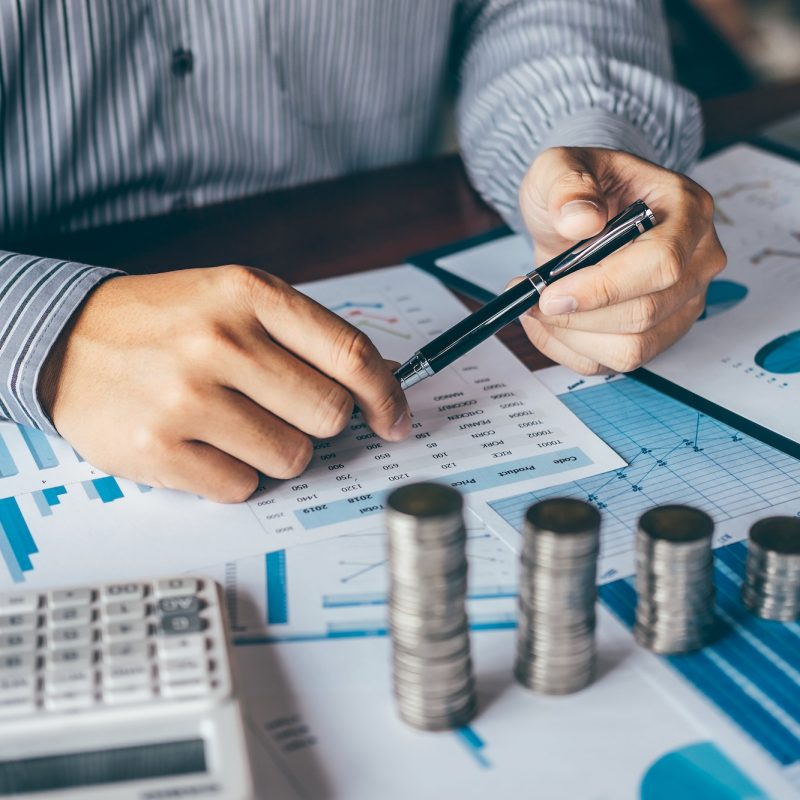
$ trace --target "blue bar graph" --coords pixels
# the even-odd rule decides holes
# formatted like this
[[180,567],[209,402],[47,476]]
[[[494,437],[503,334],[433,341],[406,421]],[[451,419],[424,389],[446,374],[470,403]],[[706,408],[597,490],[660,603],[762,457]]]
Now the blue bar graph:
[[42,516],[51,516],[53,512],[51,507],[44,495],[42,491],[36,491],[32,493],[32,497],[39,511]]
[[52,507],[60,505],[60,496],[66,494],[67,490],[65,486],[57,486],[33,492],[32,496],[42,516],[51,516],[53,513]]
[[101,478],[92,480],[91,482],[95,489],[100,500],[104,503],[109,503],[124,497],[123,493],[119,484],[115,478],[111,476]]
[[[722,711],[782,765],[789,766],[800,761],[800,693],[797,688],[797,677],[800,672],[800,625],[762,620],[749,613],[742,604],[740,594],[745,568],[746,544],[738,542],[715,551],[715,578],[720,634],[713,644],[696,653],[664,657],[669,664]],[[629,627],[634,625],[636,597],[633,578],[614,581],[599,588],[601,600]]]
[[18,473],[18,469],[14,461],[2,436],[0,436],[0,478],[10,477]]
[[5,562],[11,578],[16,582],[24,581],[24,572],[33,570],[33,565],[29,556],[39,551],[15,498],[9,497],[0,499],[0,554]]
[[484,754],[485,744],[484,740],[469,726],[462,726],[454,731],[455,735],[480,767],[485,768],[490,768],[491,764]]
[[267,603],[267,624],[284,624],[288,622],[288,602],[287,585],[286,554],[285,550],[270,552],[265,556]]
[[52,447],[45,434],[36,429],[21,425],[17,427],[37,466],[40,470],[49,469],[58,466],[59,462]]

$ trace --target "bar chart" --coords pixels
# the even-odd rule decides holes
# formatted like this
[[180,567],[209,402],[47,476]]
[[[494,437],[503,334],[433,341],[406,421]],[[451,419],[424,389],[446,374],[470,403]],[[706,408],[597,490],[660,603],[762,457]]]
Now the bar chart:
[[[67,495],[75,495],[89,501],[95,501],[106,504],[126,497],[118,480],[110,475],[72,484],[58,485],[33,491],[25,495],[0,498],[0,555],[12,580],[17,584],[25,580],[25,573],[31,572],[35,566],[32,556],[39,552],[32,530],[34,523],[30,520],[31,515],[46,518],[52,517]],[[134,484],[138,492],[147,492],[151,488]]]
[[[786,769],[800,762],[800,694],[797,689],[800,678],[800,626],[796,623],[782,623],[762,620],[749,613],[742,604],[740,597],[747,552],[745,543],[737,542],[715,550],[715,580],[720,631],[716,641],[701,651],[689,654],[665,657],[665,661],[689,682]],[[625,625],[632,629],[635,619],[636,594],[632,578],[624,578],[600,587],[600,599]]]

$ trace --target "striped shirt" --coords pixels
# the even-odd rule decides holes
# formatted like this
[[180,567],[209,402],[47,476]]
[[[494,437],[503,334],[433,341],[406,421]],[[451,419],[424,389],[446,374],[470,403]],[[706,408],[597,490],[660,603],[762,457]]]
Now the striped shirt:
[[[516,198],[520,181],[538,151],[553,144],[606,146],[629,151],[684,172],[699,152],[702,124],[696,98],[672,83],[667,36],[658,0],[2,0],[0,5],[0,227],[4,241],[118,222],[418,158],[435,148],[444,96],[455,91],[459,144],[474,186],[513,225],[520,227]],[[36,395],[39,372],[56,339],[88,293],[114,270],[0,251],[0,416],[54,431]]]

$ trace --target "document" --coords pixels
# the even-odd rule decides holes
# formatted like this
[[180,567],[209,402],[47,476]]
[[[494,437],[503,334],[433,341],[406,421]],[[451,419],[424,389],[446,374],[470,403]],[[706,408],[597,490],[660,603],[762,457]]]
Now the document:
[[[800,248],[800,163],[773,155],[745,144],[728,149],[702,162],[691,175],[714,195],[716,206],[716,228],[729,260],[726,269],[710,284],[706,300],[706,312],[683,339],[645,366],[647,371],[797,444],[800,452]],[[507,236],[438,260],[436,265],[493,293],[500,292],[513,277],[529,272],[532,252],[527,240],[520,236]]]
[[716,227],[728,257],[728,267],[709,287],[705,314],[681,341],[646,366],[651,372],[798,444],[800,452],[800,191],[800,164],[747,146],[737,146],[700,163],[693,176],[714,195],[717,207]]
[[[740,601],[749,524],[766,514],[800,514],[800,462],[628,377],[584,378],[559,367],[541,372],[542,382],[629,462],[623,469],[542,490],[498,498],[475,510],[487,521],[468,521],[468,607],[481,711],[470,727],[443,734],[420,734],[397,719],[391,691],[387,620],[388,575],[384,533],[378,528],[205,568],[225,586],[260,783],[278,797],[359,797],[515,796],[533,781],[544,797],[584,797],[590,789],[599,797],[730,796],[790,798],[800,785],[800,720],[796,688],[800,675],[799,626],[759,620]],[[598,620],[599,676],[594,684],[574,696],[558,698],[530,694],[516,685],[511,676],[515,636],[518,551],[523,514],[528,505],[550,495],[571,496],[592,502],[603,511]],[[687,502],[703,508],[715,518],[715,583],[722,636],[704,651],[675,658],[660,658],[635,645],[630,632],[635,610],[633,540],[638,515],[656,503]]]
[[[360,636],[237,646],[234,654],[242,685],[259,795],[282,800],[289,798],[401,799],[515,797],[577,798],[746,797],[756,800],[796,797],[790,765],[783,764],[752,737],[768,734],[763,708],[773,709],[768,698],[751,705],[755,712],[743,728],[664,660],[638,647],[626,627],[602,606],[598,610],[599,676],[588,688],[571,696],[553,697],[531,693],[514,683],[515,630],[473,630],[471,641],[480,712],[469,726],[445,733],[421,733],[398,720],[391,688],[390,644],[387,636]],[[740,688],[727,702],[745,704],[749,697]],[[759,685],[769,684],[770,670],[762,670]],[[726,676],[719,666],[711,673],[713,680]],[[785,744],[795,748],[794,737]]]
[[619,376],[585,378],[559,366],[537,372],[541,379],[571,410],[626,461],[626,466],[601,475],[562,484],[550,490],[523,492],[488,501],[486,508],[476,510],[486,524],[513,548],[518,551],[525,509],[535,501],[553,495],[576,497],[591,502],[602,511],[600,570],[601,583],[629,576],[634,572],[633,535],[640,515],[655,504],[684,503],[703,509],[716,521],[715,542],[717,546],[746,539],[751,525],[759,518],[779,514],[793,516],[800,514],[800,461],[631,378]]
[[[411,389],[408,396],[415,416],[411,439],[397,445],[380,440],[356,413],[341,436],[317,443],[312,464],[300,479],[289,481],[265,480],[249,502],[236,506],[216,505],[193,496],[158,490],[103,474],[87,463],[64,441],[12,423],[0,423],[0,588],[17,583],[40,586],[140,577],[188,570],[353,532],[380,530],[383,495],[408,480],[437,479],[458,487],[471,504],[512,491],[547,487],[566,479],[586,477],[624,464],[620,458],[594,435],[502,345],[493,339],[437,376]],[[386,357],[403,360],[432,336],[465,315],[465,309],[440,283],[413,267],[397,267],[307,285],[301,288],[369,334]]]

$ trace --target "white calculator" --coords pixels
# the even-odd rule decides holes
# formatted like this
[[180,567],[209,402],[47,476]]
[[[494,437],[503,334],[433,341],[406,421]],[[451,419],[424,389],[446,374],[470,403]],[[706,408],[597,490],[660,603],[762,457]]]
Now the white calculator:
[[234,691],[220,588],[208,578],[183,576],[155,580],[105,584],[51,591],[0,594],[0,797],[102,798],[106,800],[156,800],[182,798],[253,798],[252,781],[241,712]]

